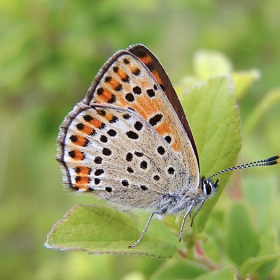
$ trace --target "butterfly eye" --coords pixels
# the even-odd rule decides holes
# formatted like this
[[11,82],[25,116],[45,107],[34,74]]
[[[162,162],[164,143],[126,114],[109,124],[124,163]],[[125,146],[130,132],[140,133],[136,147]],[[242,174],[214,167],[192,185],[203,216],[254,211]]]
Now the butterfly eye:
[[203,179],[202,186],[203,195],[207,198],[211,197],[215,193],[218,186],[219,179],[218,178],[214,184],[212,182],[205,179]]
[[203,186],[203,192],[205,196],[206,196],[210,195],[212,190],[212,186],[211,182],[206,181],[204,185]]

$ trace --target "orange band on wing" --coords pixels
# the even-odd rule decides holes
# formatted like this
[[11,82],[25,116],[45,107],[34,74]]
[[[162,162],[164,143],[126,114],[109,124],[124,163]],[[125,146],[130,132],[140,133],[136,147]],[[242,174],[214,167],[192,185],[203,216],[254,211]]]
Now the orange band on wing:
[[112,92],[109,90],[105,88],[103,88],[103,90],[102,94],[97,95],[96,98],[97,99],[98,99],[104,103],[108,103],[108,101],[112,100],[113,96]]
[[83,166],[78,166],[75,168],[75,172],[80,175],[89,175],[91,172],[91,168]]

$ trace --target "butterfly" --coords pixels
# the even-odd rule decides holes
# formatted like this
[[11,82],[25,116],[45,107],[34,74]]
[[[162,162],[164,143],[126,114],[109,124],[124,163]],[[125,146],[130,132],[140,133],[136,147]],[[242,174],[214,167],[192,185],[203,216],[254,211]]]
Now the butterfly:
[[208,178],[200,177],[198,153],[190,127],[179,100],[167,74],[158,60],[145,46],[138,44],[114,54],[103,66],[94,80],[85,97],[65,118],[61,126],[57,140],[58,144],[58,152],[57,159],[64,175],[64,184],[71,189],[80,192],[91,192],[110,203],[121,211],[132,209],[145,209],[151,212],[150,216],[142,233],[139,238],[130,248],[137,246],[145,234],[154,215],[166,215],[184,211],[179,237],[181,241],[187,217],[193,212],[192,221],[207,199],[214,195],[218,187],[219,179],[212,183],[214,177],[228,171],[256,166],[273,165],[279,163],[279,155],[251,163],[233,167],[220,171]]

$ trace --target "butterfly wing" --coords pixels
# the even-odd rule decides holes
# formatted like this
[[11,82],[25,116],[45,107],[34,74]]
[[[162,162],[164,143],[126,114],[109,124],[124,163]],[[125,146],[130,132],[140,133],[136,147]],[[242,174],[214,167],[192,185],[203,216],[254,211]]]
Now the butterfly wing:
[[[135,118],[137,116],[150,127],[149,133],[155,138],[156,143],[165,143],[164,149],[170,154],[173,159],[173,165],[178,166],[179,171],[174,175],[180,179],[173,181],[177,183],[163,184],[160,185],[160,192],[152,198],[158,197],[161,194],[176,194],[188,189],[197,189],[199,182],[199,169],[196,155],[196,151],[181,122],[165,94],[157,81],[148,68],[135,55],[128,51],[120,51],[107,61],[96,77],[84,100],[73,109],[63,122],[58,139],[59,145],[59,149],[58,160],[61,164],[65,173],[65,182],[76,189],[87,191],[94,190],[92,191],[99,192],[93,182],[99,178],[82,176],[92,170],[96,170],[93,154],[98,151],[88,149],[84,151],[82,147],[88,143],[94,141],[84,135],[77,136],[74,132],[82,126],[77,124],[83,106],[103,106],[105,110],[113,110],[112,105],[117,110],[126,110],[135,112]],[[116,167],[113,172],[107,174],[109,179],[115,181],[114,185],[107,183],[103,185],[99,191],[104,193],[104,188],[113,186],[120,189],[124,187],[120,182],[122,177],[116,175],[122,173],[115,173]],[[120,137],[118,141],[113,141],[114,145],[109,149],[113,149],[118,146],[122,147],[121,150],[124,155],[130,147],[126,137]],[[108,120],[107,124],[110,128],[119,132],[123,130],[123,126],[118,125],[112,121]],[[110,165],[115,164],[121,165],[126,162],[120,156],[119,158],[110,160]],[[101,140],[95,146],[103,149],[106,145]],[[73,150],[71,145],[67,145],[74,141],[80,144]],[[84,161],[87,154],[92,154],[92,161]],[[157,170],[166,165],[164,161],[157,164]],[[95,128],[86,126],[85,134],[90,132]],[[130,197],[138,195],[138,192],[130,192],[126,191]],[[104,121],[98,120],[95,129],[102,123],[107,123]],[[151,140],[146,145],[146,151],[150,150]],[[76,176],[78,180],[84,180],[85,184],[77,184]],[[150,139],[145,132],[144,139]],[[152,154],[146,154],[146,156],[152,158]],[[71,157],[80,161],[72,161]],[[179,166],[184,165],[183,171]],[[134,174],[141,178],[141,174]],[[128,206],[128,202],[122,206]],[[170,84],[169,79],[166,84]],[[73,168],[77,168],[74,173]],[[136,181],[135,185],[140,185]],[[89,115],[93,114],[92,110]],[[144,192],[139,191],[143,195]],[[155,190],[157,193],[157,186]]]

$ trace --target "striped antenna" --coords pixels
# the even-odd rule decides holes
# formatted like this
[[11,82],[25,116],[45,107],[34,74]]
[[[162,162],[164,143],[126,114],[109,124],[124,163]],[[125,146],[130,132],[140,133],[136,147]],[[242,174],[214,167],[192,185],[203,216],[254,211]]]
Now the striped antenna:
[[264,159],[249,163],[243,164],[238,166],[227,168],[216,173],[207,179],[209,181],[213,178],[223,173],[228,172],[235,170],[243,169],[260,166],[269,166],[274,165],[280,163],[279,159],[280,157],[280,155],[275,155],[277,156],[274,156]]

